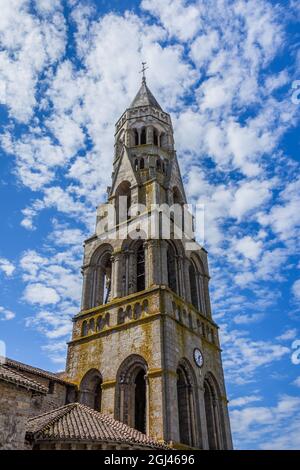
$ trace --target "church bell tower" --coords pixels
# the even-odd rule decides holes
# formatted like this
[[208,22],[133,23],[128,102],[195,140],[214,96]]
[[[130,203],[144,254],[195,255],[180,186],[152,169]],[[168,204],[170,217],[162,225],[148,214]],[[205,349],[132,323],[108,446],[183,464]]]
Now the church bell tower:
[[80,402],[112,416],[138,430],[179,449],[232,449],[232,444],[217,325],[212,318],[209,293],[209,274],[206,250],[195,242],[193,230],[185,230],[185,225],[192,226],[192,217],[185,207],[187,202],[174,145],[173,129],[170,115],[163,110],[149,89],[143,72],[142,84],[134,100],[116,123],[112,180],[107,192],[107,201],[98,207],[95,234],[85,241],[84,247],[82,304],[80,312],[74,317],[72,339],[69,343],[66,374],[71,381],[77,383]]

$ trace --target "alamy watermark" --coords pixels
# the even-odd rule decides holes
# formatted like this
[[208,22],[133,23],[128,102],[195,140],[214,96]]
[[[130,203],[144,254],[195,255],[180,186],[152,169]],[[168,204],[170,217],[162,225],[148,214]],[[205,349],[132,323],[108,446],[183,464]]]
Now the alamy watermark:
[[296,340],[294,340],[291,346],[292,349],[294,350],[291,356],[291,360],[294,365],[299,365],[300,363],[300,340],[298,339]]
[[98,236],[108,238],[112,240],[117,239],[143,239],[147,240],[152,239],[172,239],[185,241],[187,250],[197,249],[198,245],[195,241],[195,233],[197,233],[197,239],[200,244],[204,245],[204,204],[174,204],[170,207],[167,203],[161,204],[152,204],[150,208],[143,204],[139,203],[128,205],[128,196],[120,196],[115,200],[115,204],[104,204],[98,208],[96,231]]
[[292,82],[292,89],[294,90],[292,94],[292,98],[291,99],[293,104],[297,104],[296,105],[300,103],[300,80],[296,80]]

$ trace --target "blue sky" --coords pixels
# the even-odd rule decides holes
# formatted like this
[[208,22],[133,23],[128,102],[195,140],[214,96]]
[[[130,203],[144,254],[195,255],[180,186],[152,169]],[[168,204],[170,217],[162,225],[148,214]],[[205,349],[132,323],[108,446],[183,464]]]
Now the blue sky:
[[94,229],[96,207],[104,198],[112,167],[114,124],[135,95],[139,86],[141,61],[146,59],[148,85],[164,109],[171,113],[177,150],[189,202],[205,204],[205,246],[209,253],[214,317],[221,327],[224,365],[235,448],[300,448],[300,365],[293,364],[292,355],[300,334],[299,226],[300,222],[299,135],[299,101],[297,89],[300,83],[299,27],[299,2],[202,0],[187,2],[183,0],[104,1],[64,0],[5,0],[1,5],[0,30],[0,195],[2,216],[0,255],[0,340],[6,343],[7,356],[51,370],[58,370],[64,367],[66,341],[70,338],[71,318],[78,310],[81,291],[82,242]]

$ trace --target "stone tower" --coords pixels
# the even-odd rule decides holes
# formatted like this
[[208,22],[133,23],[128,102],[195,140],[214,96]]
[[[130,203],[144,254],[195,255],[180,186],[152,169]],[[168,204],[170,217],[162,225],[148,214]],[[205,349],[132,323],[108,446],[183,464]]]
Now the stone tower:
[[[108,190],[107,202],[98,207],[95,234],[84,242],[82,310],[74,317],[73,334],[68,348],[67,377],[78,385],[80,401],[158,439],[167,441],[176,448],[231,449],[232,444],[217,325],[212,319],[208,286],[209,279],[207,252],[195,242],[191,230],[186,230],[182,237],[177,236],[192,218],[185,208],[186,198],[175,150],[170,114],[163,111],[147,86],[143,76],[142,84],[133,102],[116,123],[112,182]],[[174,217],[178,208],[183,218]]]

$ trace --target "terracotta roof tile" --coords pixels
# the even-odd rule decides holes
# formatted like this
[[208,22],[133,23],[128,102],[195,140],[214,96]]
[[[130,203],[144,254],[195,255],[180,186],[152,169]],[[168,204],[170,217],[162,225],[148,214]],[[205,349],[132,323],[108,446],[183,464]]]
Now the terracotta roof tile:
[[112,442],[133,445],[132,444],[155,448],[169,448],[164,444],[160,443],[140,432],[120,422],[115,420],[109,416],[98,412],[84,405],[77,403],[72,403],[30,419],[27,424],[27,438],[37,441],[41,440],[84,441]]
[[29,365],[20,362],[9,358],[0,358],[1,359],[0,363],[2,363],[9,367],[17,370],[23,372],[31,373],[36,375],[42,377],[61,383],[74,385],[66,381],[57,374]]
[[0,364],[0,379],[5,380],[3,381],[9,382],[21,387],[32,390],[37,391],[41,393],[45,394],[48,392],[48,388],[35,381],[26,377],[18,372],[9,368],[6,365]]

